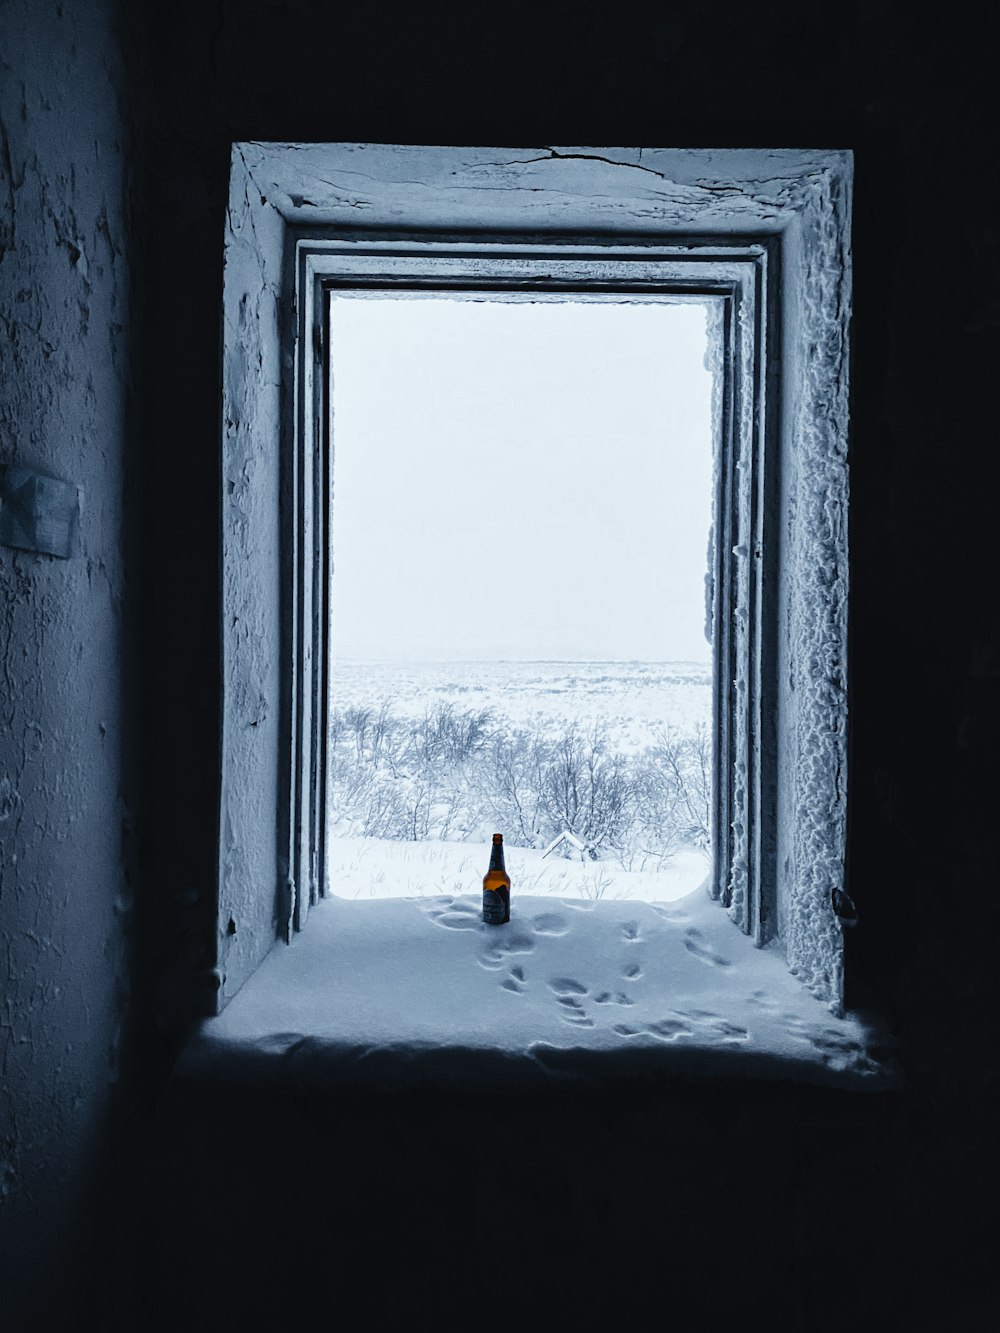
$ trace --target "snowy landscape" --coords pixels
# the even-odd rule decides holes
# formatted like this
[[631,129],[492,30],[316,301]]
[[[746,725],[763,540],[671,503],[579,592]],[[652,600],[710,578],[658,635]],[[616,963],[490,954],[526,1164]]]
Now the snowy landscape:
[[362,898],[479,894],[492,832],[503,832],[513,895],[671,902],[703,884],[709,872],[710,736],[711,671],[709,664],[693,662],[385,662],[339,660],[331,673],[331,762],[333,775],[329,850],[330,890],[339,897]]
[[678,902],[658,903],[554,898],[514,892],[509,924],[499,928],[484,924],[477,896],[423,893],[386,902],[330,898],[317,904],[293,948],[274,949],[220,1016],[208,1020],[186,1050],[176,1073],[209,1081],[245,1080],[354,1088],[367,1083],[470,1086],[599,1078],[605,1073],[715,1072],[729,1076],[791,1078],[854,1087],[890,1087],[897,1076],[892,1037],[852,1013],[838,1019],[789,972],[780,948],[758,948],[707,895],[694,891]]
[[[185,1055],[200,1077],[357,1083],[530,1081],[677,1070],[877,1085],[887,1074],[883,1051],[854,1016],[839,1020],[791,972],[776,940],[760,949],[704,890],[711,878],[712,676],[706,621],[706,572],[711,565],[713,433],[706,310],[685,304],[358,299],[336,296],[330,326],[336,412],[333,480],[328,865],[330,895],[314,905],[292,948],[275,950]],[[483,921],[482,885],[494,832],[503,833],[511,890],[509,922],[498,928]]]
[[[599,1078],[605,1073],[713,1072],[755,1078],[799,1078],[842,1086],[891,1086],[896,1076],[891,1039],[854,1015],[838,1018],[789,971],[780,946],[758,947],[703,890],[712,860],[704,829],[709,791],[698,776],[710,719],[710,669],[698,663],[517,662],[381,663],[340,660],[332,674],[334,784],[329,844],[331,897],[314,905],[294,948],[274,950],[221,1015],[209,1021],[186,1051],[179,1073],[206,1079],[295,1080],[297,1087],[373,1084],[470,1086]],[[493,831],[503,831],[511,886],[510,923],[498,928],[483,921],[481,891]],[[577,812],[584,851],[564,840],[550,851],[558,776],[568,773],[588,798]],[[535,819],[516,833],[514,795]]]

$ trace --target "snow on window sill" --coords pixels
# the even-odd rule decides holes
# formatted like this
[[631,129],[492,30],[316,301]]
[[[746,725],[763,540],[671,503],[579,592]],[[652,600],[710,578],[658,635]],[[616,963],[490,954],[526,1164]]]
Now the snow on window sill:
[[508,926],[484,925],[477,896],[410,898],[374,901],[323,900],[315,909],[307,932],[271,953],[220,1015],[203,1021],[180,1054],[174,1078],[212,1083],[248,1082],[304,1088],[378,1084],[505,1085],[666,1073],[784,1079],[877,1091],[900,1083],[891,1039],[874,1023],[850,1014],[837,1019],[794,978],[776,948],[756,948],[701,889],[672,904],[515,897]]

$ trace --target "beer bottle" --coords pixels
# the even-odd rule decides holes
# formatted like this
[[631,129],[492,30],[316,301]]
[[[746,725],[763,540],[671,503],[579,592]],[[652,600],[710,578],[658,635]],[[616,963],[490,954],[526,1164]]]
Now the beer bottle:
[[488,924],[504,924],[510,920],[510,879],[506,872],[504,862],[503,835],[496,832],[493,836],[489,869],[483,880],[483,920]]

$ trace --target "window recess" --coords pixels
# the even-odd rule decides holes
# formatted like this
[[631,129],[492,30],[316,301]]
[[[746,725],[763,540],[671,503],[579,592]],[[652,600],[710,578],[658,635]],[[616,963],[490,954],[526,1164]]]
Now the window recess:
[[527,292],[711,301],[718,327],[716,510],[713,577],[715,750],[714,895],[740,931],[782,949],[792,972],[836,1013],[843,1000],[843,936],[835,904],[843,901],[846,782],[847,412],[851,157],[848,152],[641,150],[619,149],[465,149],[372,144],[234,144],[225,252],[224,315],[222,554],[224,694],[216,992],[220,1009],[275,944],[302,929],[325,886],[326,666],[329,583],[330,416],[327,324],[330,294],[338,290],[480,291],[511,300]]

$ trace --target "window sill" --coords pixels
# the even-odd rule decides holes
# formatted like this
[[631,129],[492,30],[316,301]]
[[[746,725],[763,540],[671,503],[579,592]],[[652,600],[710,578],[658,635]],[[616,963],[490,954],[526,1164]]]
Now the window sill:
[[314,910],[308,932],[274,949],[221,1014],[201,1022],[175,1065],[174,1078],[212,1084],[250,1083],[303,1088],[370,1085],[468,1087],[664,1075],[773,1078],[878,1092],[900,1086],[892,1040],[877,1022],[851,1014],[837,1019],[790,974],[779,951],[758,948],[732,925],[722,908],[700,890],[672,904],[514,897],[510,925],[490,928],[481,922],[477,896],[366,900],[325,899]]

